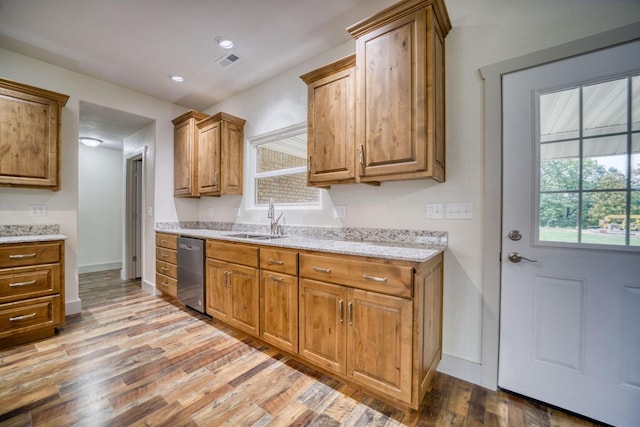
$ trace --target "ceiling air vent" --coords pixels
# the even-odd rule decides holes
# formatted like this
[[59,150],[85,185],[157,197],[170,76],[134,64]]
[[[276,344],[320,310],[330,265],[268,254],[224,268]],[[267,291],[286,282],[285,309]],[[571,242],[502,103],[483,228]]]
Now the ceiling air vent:
[[234,63],[235,62],[241,58],[232,52],[228,52],[218,59],[216,61],[219,65],[223,67],[227,67]]

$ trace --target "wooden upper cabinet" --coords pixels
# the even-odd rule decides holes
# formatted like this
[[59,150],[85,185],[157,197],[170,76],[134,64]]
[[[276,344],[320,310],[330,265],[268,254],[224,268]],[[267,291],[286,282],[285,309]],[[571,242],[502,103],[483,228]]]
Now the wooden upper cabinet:
[[325,187],[337,183],[344,183],[355,182],[355,96],[354,92],[355,78],[355,55],[351,55],[301,76],[302,80],[308,85],[308,133],[307,137],[308,153],[308,185]]
[[190,111],[172,120],[174,127],[174,197],[199,197],[198,186],[198,129],[195,123],[208,117],[205,113],[194,111]]
[[60,191],[60,158],[61,146],[60,139],[61,111],[69,96],[7,80],[0,79],[0,186],[15,187],[44,188]]
[[443,0],[407,0],[396,4],[367,19],[346,29],[356,40],[356,140],[359,182],[422,178],[428,177],[442,182],[445,178],[444,40],[451,26]]
[[219,113],[197,122],[199,151],[198,156],[198,193],[202,196],[219,196],[223,194],[241,195],[243,183],[244,124],[246,120],[224,113]]

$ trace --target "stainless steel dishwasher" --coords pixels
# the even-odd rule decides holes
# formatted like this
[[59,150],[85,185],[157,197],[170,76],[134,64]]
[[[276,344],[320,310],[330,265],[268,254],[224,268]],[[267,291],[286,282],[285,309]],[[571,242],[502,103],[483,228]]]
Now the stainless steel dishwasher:
[[201,313],[205,313],[204,253],[204,240],[184,237],[178,237],[178,268],[177,291],[178,300],[187,306]]

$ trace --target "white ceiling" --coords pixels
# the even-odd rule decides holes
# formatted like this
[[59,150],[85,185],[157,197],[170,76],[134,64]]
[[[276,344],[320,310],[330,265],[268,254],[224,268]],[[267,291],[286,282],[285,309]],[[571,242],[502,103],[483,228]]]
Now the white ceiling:
[[[192,109],[203,110],[233,95],[249,88],[350,39],[347,27],[393,4],[396,0],[65,0],[0,0],[0,47],[171,102]],[[91,136],[103,139],[107,148],[121,148],[123,138],[150,123],[148,119],[83,102],[80,113],[80,136]],[[222,35],[230,37],[236,43],[232,50],[241,59],[224,69],[215,61],[228,52],[215,43],[215,38]],[[168,78],[173,73],[183,75],[185,82],[177,84]]]
[[[351,39],[345,28],[392,4],[397,0],[76,0],[0,0],[0,47],[4,48],[190,108],[202,110],[313,57],[318,54]],[[228,51],[215,44],[215,38],[222,35],[232,38],[236,45],[232,50],[241,59],[224,69],[215,61]],[[178,84],[168,79],[172,72],[184,76],[185,82]]]

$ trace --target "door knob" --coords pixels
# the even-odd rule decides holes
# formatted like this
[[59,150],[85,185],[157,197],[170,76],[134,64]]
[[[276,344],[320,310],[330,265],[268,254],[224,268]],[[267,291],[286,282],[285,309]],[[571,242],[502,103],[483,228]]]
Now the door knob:
[[509,252],[508,257],[509,261],[513,263],[518,263],[524,260],[531,262],[538,262],[537,260],[533,260],[525,257],[521,255],[517,252]]
[[522,236],[522,235],[519,230],[512,230],[508,233],[508,237],[513,241],[517,241],[521,240]]

